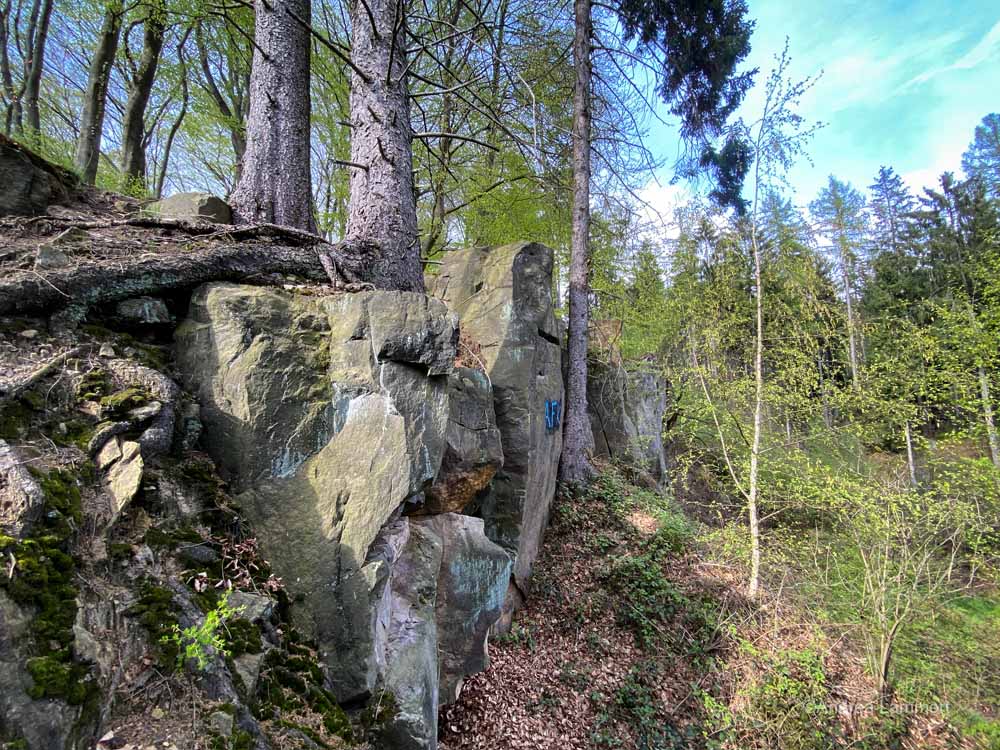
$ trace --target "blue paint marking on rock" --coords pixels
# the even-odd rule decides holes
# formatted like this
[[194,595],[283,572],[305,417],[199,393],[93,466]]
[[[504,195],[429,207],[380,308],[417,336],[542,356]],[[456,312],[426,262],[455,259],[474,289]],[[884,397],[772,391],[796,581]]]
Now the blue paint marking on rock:
[[549,432],[553,432],[559,428],[561,423],[561,401],[550,399],[545,401],[545,419],[546,427]]

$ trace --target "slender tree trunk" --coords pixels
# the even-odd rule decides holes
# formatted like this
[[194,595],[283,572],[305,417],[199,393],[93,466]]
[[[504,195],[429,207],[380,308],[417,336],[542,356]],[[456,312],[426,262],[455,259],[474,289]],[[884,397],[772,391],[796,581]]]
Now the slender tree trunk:
[[995,423],[991,394],[991,390],[988,373],[981,363],[978,367],[978,374],[984,420],[986,426],[991,458],[995,467],[1000,468],[1000,441]]
[[120,38],[123,10],[120,0],[113,0],[107,4],[97,47],[91,62],[81,118],[81,126],[74,159],[74,165],[85,184],[91,185],[95,184],[100,158],[100,150],[110,77]]
[[28,135],[30,139],[37,144],[40,138],[41,124],[39,103],[41,80],[44,67],[44,57],[53,6],[53,0],[42,0],[38,22],[31,44],[31,53],[30,64],[26,72],[25,89],[25,105]]
[[748,503],[749,528],[751,539],[751,568],[748,586],[748,595],[750,599],[758,598],[761,560],[759,515],[758,510],[759,480],[759,466],[763,420],[764,398],[763,353],[764,348],[763,333],[763,291],[761,265],[761,255],[757,237],[756,216],[755,211],[751,231],[751,237],[754,265],[754,275],[756,290],[754,376],[755,387],[753,432],[751,446],[747,499]]
[[353,257],[344,260],[353,276],[381,288],[424,291],[413,184],[412,130],[410,121],[406,55],[403,28],[404,0],[352,0],[351,11],[353,72],[350,96],[351,138],[351,163],[349,185],[349,206],[345,240],[360,249]]
[[246,133],[247,142],[240,179],[230,200],[238,220],[246,223],[269,222],[315,232],[315,222],[313,214],[310,163],[310,35],[307,25],[310,21],[310,0],[256,0],[255,46],[250,80],[250,105]]
[[127,187],[145,186],[146,170],[145,137],[145,114],[157,71],[165,35],[165,10],[162,0],[155,0],[147,7],[147,15],[144,21],[143,48],[138,64],[130,82],[123,121],[123,141],[122,172],[128,183]]
[[563,482],[577,483],[587,479],[593,472],[589,454],[593,448],[593,437],[589,420],[587,401],[587,344],[589,309],[589,242],[590,220],[591,136],[591,0],[574,0],[575,17],[574,64],[575,72],[573,138],[573,173],[574,183],[569,286],[568,367],[564,435],[560,471]]
[[860,385],[859,377],[857,331],[853,306],[853,287],[849,265],[848,253],[842,250],[842,257],[843,277],[845,289],[849,353],[849,362],[851,371],[852,385],[856,390]]
[[913,445],[912,432],[909,420],[906,420],[904,428],[904,433],[906,445],[909,477],[911,484],[914,488],[918,486],[914,450]]
[[184,41],[178,46],[178,58],[180,65],[180,82],[182,93],[182,103],[180,111],[170,130],[164,146],[162,160],[155,183],[154,195],[159,200],[162,196],[173,143],[187,113],[189,102],[189,95],[186,64],[184,49]]
[[[233,85],[229,87],[232,103],[223,95],[211,67],[208,50],[202,35],[200,26],[196,26],[194,31],[205,87],[215,103],[230,132],[230,141],[235,155],[235,179],[238,184],[242,176],[242,166],[246,149],[246,139],[245,122],[248,114],[245,107],[243,92],[249,88],[249,80],[245,86]],[[240,74],[235,74],[245,81]]]
[[11,131],[13,112],[13,107],[16,95],[10,63],[9,48],[9,33],[8,29],[12,0],[0,0],[0,84],[3,88],[5,103],[3,133],[9,136]]

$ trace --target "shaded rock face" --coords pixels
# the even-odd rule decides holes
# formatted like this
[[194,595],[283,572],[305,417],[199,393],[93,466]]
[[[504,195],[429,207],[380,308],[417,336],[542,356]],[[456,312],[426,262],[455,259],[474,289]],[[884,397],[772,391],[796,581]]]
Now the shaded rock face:
[[0,216],[13,215],[34,216],[44,214],[50,204],[66,198],[69,192],[75,185],[76,179],[71,173],[53,166],[4,136],[0,134]]
[[418,512],[422,514],[431,514],[462,511],[480,491],[487,487],[499,468],[504,464],[500,432],[497,427],[491,386],[486,374],[472,369],[459,367],[449,378],[449,422],[446,434],[446,445],[440,471],[428,491],[424,505]]
[[662,435],[664,414],[666,409],[666,382],[653,365],[644,364],[634,369],[603,363],[592,362],[588,372],[588,408],[597,454],[625,462],[646,475],[658,486],[664,481],[666,474],[666,456]]
[[232,212],[230,207],[224,200],[207,193],[193,192],[175,194],[150,205],[148,209],[151,213],[167,218],[172,218],[191,221],[208,221],[221,224],[232,224]]
[[395,750],[436,747],[438,706],[456,701],[464,678],[488,667],[487,637],[490,629],[500,616],[511,569],[511,558],[502,548],[485,538],[482,519],[450,513],[421,518],[402,518],[386,528],[381,539],[389,574],[378,648],[378,659],[384,665],[379,686],[394,696],[398,714],[383,733],[382,742]]
[[468,249],[445,254],[439,275],[428,278],[428,288],[460,317],[462,330],[481,345],[481,356],[493,388],[497,424],[501,435],[505,463],[489,487],[477,500],[475,513],[484,519],[487,536],[515,555],[509,606],[527,586],[532,565],[537,555],[555,490],[559,457],[562,445],[561,429],[546,418],[548,409],[561,413],[564,397],[559,328],[553,312],[551,289],[553,251],[538,243],[523,243],[488,249]]

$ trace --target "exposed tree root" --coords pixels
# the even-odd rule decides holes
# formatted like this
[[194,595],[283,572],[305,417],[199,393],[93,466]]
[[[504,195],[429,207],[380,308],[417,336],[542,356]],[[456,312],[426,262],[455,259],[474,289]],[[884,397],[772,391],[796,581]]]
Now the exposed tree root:
[[192,252],[164,253],[106,261],[90,261],[69,269],[52,271],[43,275],[36,272],[16,272],[0,282],[0,315],[45,313],[71,308],[69,318],[81,318],[90,307],[142,295],[155,295],[196,286],[209,281],[253,281],[270,274],[291,274],[317,281],[329,281],[315,247],[251,244],[247,243],[202,248]]

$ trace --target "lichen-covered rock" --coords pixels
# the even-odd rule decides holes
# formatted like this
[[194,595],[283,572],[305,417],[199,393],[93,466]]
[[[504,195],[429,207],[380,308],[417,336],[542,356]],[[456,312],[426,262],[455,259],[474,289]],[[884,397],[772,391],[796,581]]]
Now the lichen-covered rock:
[[666,475],[666,458],[662,435],[664,414],[666,409],[666,382],[652,363],[643,363],[637,366],[620,366],[594,361],[588,371],[588,408],[597,454],[626,462],[657,484],[662,483]]
[[232,224],[232,209],[225,201],[211,194],[199,192],[187,192],[175,194],[151,204],[147,209],[150,213],[164,217],[192,221],[208,221],[221,224]]
[[428,527],[411,523],[406,519],[401,519],[386,532],[393,540],[388,544],[396,553],[391,563],[384,642],[379,644],[382,664],[380,687],[393,696],[397,713],[380,732],[380,745],[395,750],[425,750],[436,746],[438,698],[438,629],[435,614],[435,606],[438,594],[438,576],[442,566],[443,544],[441,537]]
[[139,443],[132,441],[119,441],[117,437],[112,440],[119,443],[119,456],[108,471],[107,480],[108,489],[113,501],[112,516],[116,518],[132,500],[140,487],[144,469],[144,464],[140,449]]
[[552,250],[536,243],[522,243],[487,249],[471,249],[445,253],[439,275],[427,278],[432,294],[443,300],[460,318],[463,331],[480,344],[482,358],[493,388],[497,425],[501,432],[504,462],[490,486],[477,501],[475,514],[483,517],[487,536],[515,554],[510,604],[526,588],[547,520],[556,485],[558,464],[562,443],[560,422],[564,389],[561,368],[560,330],[553,312],[551,289],[553,259]]
[[44,505],[44,492],[31,474],[19,453],[0,438],[0,531],[10,536],[20,537]]
[[386,564],[371,548],[383,527],[409,504],[418,503],[440,467],[448,421],[447,375],[455,358],[457,323],[442,303],[415,293],[373,292],[316,298],[252,287],[212,283],[194,294],[188,319],[177,332],[178,358],[184,378],[200,399],[207,447],[253,522],[264,554],[292,593],[304,601],[298,625],[318,639],[339,699],[346,700],[370,694],[376,683],[375,643],[387,576]]
[[427,491],[424,505],[419,512],[425,514],[460,512],[487,486],[503,463],[503,455],[500,432],[496,425],[492,388],[485,374],[469,368],[457,368],[449,379],[449,423],[446,435],[446,446],[440,470],[432,485]]

